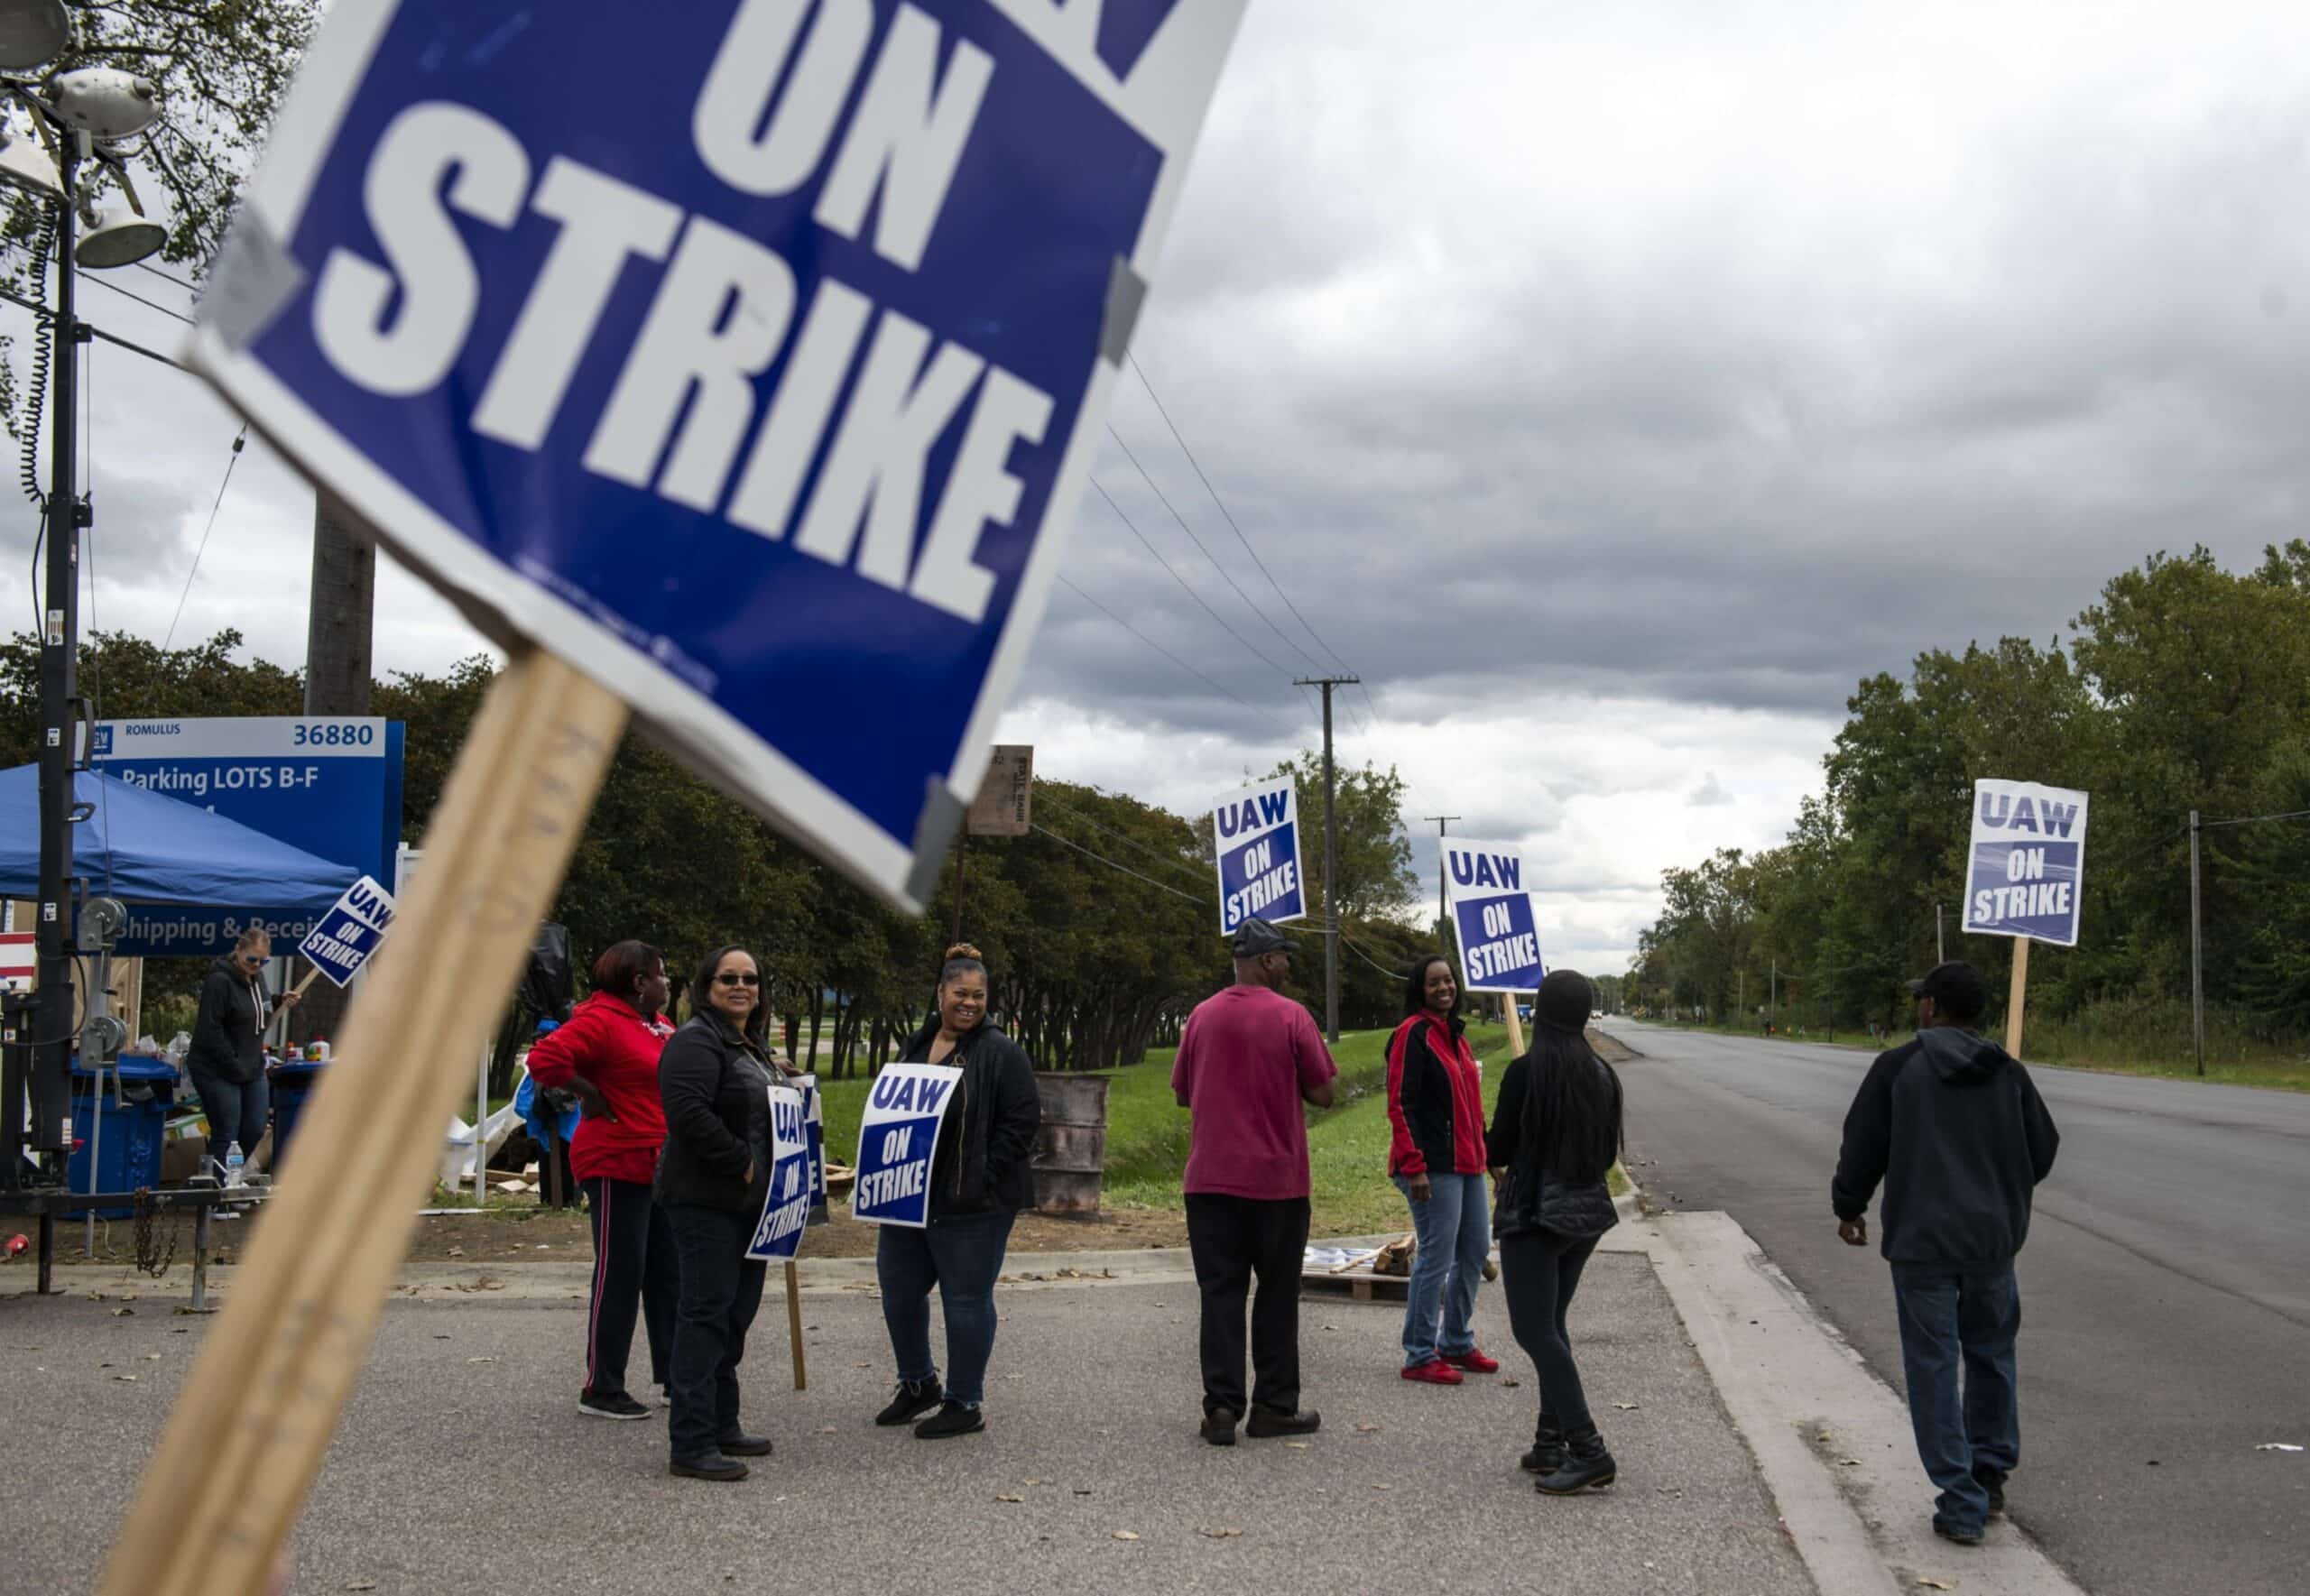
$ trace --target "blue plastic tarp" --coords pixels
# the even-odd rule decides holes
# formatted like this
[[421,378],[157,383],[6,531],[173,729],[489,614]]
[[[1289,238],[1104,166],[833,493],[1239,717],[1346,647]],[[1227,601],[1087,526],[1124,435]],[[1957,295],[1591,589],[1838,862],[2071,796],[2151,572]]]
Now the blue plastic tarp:
[[[359,876],[357,869],[327,861],[201,807],[89,770],[74,776],[77,799],[91,806],[90,816],[74,826],[74,873],[87,879],[91,891],[134,903],[197,907],[223,905],[260,909],[325,909]],[[0,771],[0,896],[35,899],[39,889],[38,766],[29,765]]]

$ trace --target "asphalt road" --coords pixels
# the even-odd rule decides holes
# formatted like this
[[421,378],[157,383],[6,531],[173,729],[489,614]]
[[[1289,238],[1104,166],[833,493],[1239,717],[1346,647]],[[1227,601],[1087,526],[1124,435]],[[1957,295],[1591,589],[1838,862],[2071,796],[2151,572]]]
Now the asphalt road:
[[[1616,1252],[1593,1261],[1572,1314],[1587,1386],[1622,1471],[1613,1491],[1561,1502],[1538,1497],[1515,1465],[1538,1407],[1530,1365],[1513,1351],[1497,1289],[1480,1298],[1478,1333],[1507,1363],[1502,1375],[1447,1390],[1398,1379],[1400,1306],[1309,1299],[1301,1311],[1306,1400],[1326,1421],[1308,1442],[1249,1441],[1223,1452],[1200,1442],[1193,1282],[1003,1287],[985,1435],[934,1444],[871,1425],[892,1377],[879,1303],[861,1289],[804,1294],[810,1390],[790,1390],[783,1305],[766,1300],[744,1370],[749,1424],[775,1440],[777,1454],[735,1486],[670,1480],[663,1423],[604,1424],[573,1411],[586,1318],[576,1302],[471,1296],[393,1303],[294,1538],[299,1593],[373,1589],[382,1596],[757,1591],[1103,1593],[1576,1591],[1590,1596],[1803,1596],[1814,1589],[1649,1259]],[[135,1303],[0,1296],[0,1424],[9,1475],[0,1503],[0,1591],[57,1596],[88,1591],[209,1321],[187,1320],[143,1292]]]
[[[2269,1441],[2310,1444],[2310,1095],[2038,1068],[2032,1073],[2064,1138],[2019,1268],[2026,1314],[2020,1359],[2024,1457],[2011,1490],[2012,1514],[2090,1591],[2167,1596],[2310,1590],[2310,1454],[2254,1451]],[[1871,1055],[1805,1044],[1736,1039],[1613,1021],[1610,1029],[1645,1056],[1621,1067],[1630,1104],[1629,1140],[1638,1178],[1662,1207],[1728,1210],[1898,1390],[1902,1381],[1889,1273],[1875,1250],[1849,1250],[1837,1240],[1828,1195],[1843,1118]]]

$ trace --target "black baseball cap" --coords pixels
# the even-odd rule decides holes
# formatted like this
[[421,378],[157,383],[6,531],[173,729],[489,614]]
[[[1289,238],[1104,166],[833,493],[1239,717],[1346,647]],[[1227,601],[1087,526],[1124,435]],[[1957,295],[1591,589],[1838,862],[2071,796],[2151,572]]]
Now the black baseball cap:
[[1270,923],[1255,917],[1241,922],[1233,936],[1231,948],[1235,958],[1251,958],[1275,952],[1289,954],[1298,951],[1299,944],[1283,935]]
[[1937,1012],[1958,1020],[1976,1019],[1987,1006],[1988,992],[1986,982],[1973,966],[1964,961],[1948,961],[1937,965],[1922,977],[1906,983],[1906,990],[1914,998],[1932,999]]

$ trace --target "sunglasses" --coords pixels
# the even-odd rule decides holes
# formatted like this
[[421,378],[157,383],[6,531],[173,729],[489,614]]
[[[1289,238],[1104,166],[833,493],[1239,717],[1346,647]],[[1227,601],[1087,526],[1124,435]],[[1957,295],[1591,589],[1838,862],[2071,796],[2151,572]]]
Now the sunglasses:
[[715,984],[725,987],[745,986],[750,987],[759,986],[761,979],[758,973],[753,972],[735,973],[732,972],[720,972],[714,976]]

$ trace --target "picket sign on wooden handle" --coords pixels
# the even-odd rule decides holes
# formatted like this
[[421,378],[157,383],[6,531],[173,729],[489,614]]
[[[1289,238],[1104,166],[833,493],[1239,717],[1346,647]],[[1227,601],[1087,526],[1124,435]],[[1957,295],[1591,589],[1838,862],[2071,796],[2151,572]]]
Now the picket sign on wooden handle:
[[2009,1003],[2005,1037],[2005,1049],[2009,1056],[2019,1061],[2021,1052],[2030,938],[2018,936],[2014,940]]
[[428,827],[426,865],[351,1011],[341,1052],[353,1066],[328,1070],[300,1124],[300,1147],[170,1420],[106,1570],[104,1596],[254,1596],[264,1589],[366,1356],[385,1297],[438,1173],[444,1132],[555,896],[628,718],[624,702],[541,650],[519,653],[493,686]]
[[319,966],[315,965],[298,982],[292,990],[293,994],[300,997],[310,988],[321,973]]

